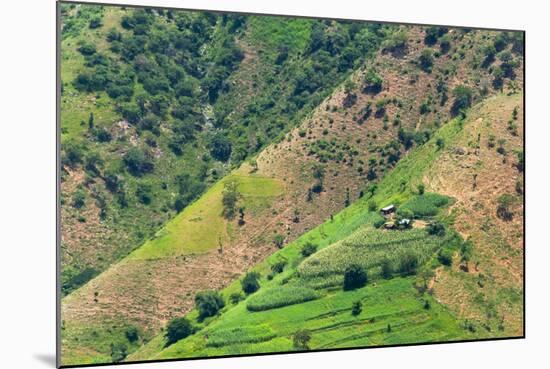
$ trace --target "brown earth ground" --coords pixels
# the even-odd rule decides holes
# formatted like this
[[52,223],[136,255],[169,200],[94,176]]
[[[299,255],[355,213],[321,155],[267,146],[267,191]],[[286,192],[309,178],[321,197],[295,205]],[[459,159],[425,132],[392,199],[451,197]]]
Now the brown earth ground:
[[[499,330],[501,335],[523,335],[523,243],[524,239],[523,220],[524,204],[522,194],[516,191],[516,182],[523,183],[523,173],[518,170],[516,152],[523,150],[523,94],[511,96],[498,96],[487,100],[469,115],[480,117],[465,123],[462,137],[442,155],[425,180],[429,190],[451,196],[457,200],[452,209],[456,229],[466,238],[474,242],[474,255],[469,263],[462,263],[457,259],[452,269],[441,269],[434,287],[434,292],[437,299],[452,309],[458,317],[478,321],[489,335],[495,330]],[[511,194],[516,198],[512,220],[504,221],[497,216],[497,199],[504,194]],[[497,140],[504,139],[505,156],[497,152],[498,142],[491,148],[488,143],[490,134]],[[507,129],[514,108],[518,109],[517,133]]]

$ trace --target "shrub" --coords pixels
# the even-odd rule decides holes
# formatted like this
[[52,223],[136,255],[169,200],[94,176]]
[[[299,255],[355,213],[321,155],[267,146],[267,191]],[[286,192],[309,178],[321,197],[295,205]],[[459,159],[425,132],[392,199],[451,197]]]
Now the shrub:
[[432,69],[433,65],[433,53],[431,49],[424,49],[421,54],[419,58],[419,64],[422,70],[428,73],[430,73]]
[[443,138],[439,137],[436,141],[436,145],[438,149],[439,150],[443,149],[445,145],[445,142]]
[[385,279],[389,279],[392,277],[393,273],[393,268],[390,260],[386,258],[387,259],[383,259],[381,265],[381,276]]
[[293,336],[293,344],[296,349],[306,350],[310,349],[309,348],[308,344],[311,339],[311,334],[309,330],[298,330]]
[[133,326],[131,326],[127,328],[125,332],[125,335],[129,342],[133,343],[139,340],[139,332],[137,328]]
[[312,288],[297,286],[282,286],[262,291],[250,297],[247,303],[247,309],[250,311],[263,311],[313,300],[318,298],[318,294]]
[[383,80],[380,76],[373,68],[369,69],[364,78],[364,91],[368,93],[372,93],[375,94],[379,93],[382,89]]
[[242,293],[240,292],[233,292],[229,297],[229,299],[232,304],[236,304],[240,302],[240,301],[244,299],[244,297]]
[[373,212],[377,210],[377,205],[375,201],[373,200],[372,200],[368,202],[368,210],[371,212]]
[[361,266],[357,264],[352,264],[347,267],[344,273],[344,290],[351,290],[365,286],[367,282],[367,274],[365,270]]
[[428,45],[432,45],[436,43],[439,37],[443,36],[444,34],[448,32],[448,30],[446,27],[432,26],[427,28],[426,27],[424,42]]
[[308,241],[303,245],[301,249],[301,253],[303,257],[307,257],[313,254],[317,251],[317,245],[314,244]]
[[416,273],[419,263],[418,256],[411,252],[409,252],[404,254],[400,261],[399,266],[399,272],[404,274],[406,275],[410,275]]
[[120,362],[124,360],[126,358],[127,354],[127,349],[126,345],[120,343],[114,344],[112,343],[110,349],[111,347],[111,358],[113,362]]
[[273,237],[273,241],[275,245],[279,248],[282,248],[284,243],[284,236],[280,234],[277,234]]
[[285,259],[280,259],[270,266],[271,271],[274,273],[282,273],[287,263],[287,260]]
[[86,200],[86,196],[85,192],[81,187],[74,192],[72,199],[72,206],[78,209],[83,208],[85,205]]
[[184,316],[179,318],[175,318],[169,321],[167,327],[165,336],[166,338],[166,347],[188,336],[193,333],[193,329],[191,324]]
[[83,42],[77,49],[82,55],[89,56],[95,53],[96,53],[96,48],[94,44],[87,42]]
[[199,292],[195,296],[195,305],[199,313],[199,318],[202,319],[216,315],[225,305],[224,301],[222,297],[219,292],[212,290],[208,290]]
[[132,147],[123,157],[123,161],[127,168],[130,173],[135,176],[141,176],[145,174],[153,171],[154,165],[152,161],[144,151],[136,147]]
[[258,281],[260,277],[259,273],[255,272],[247,272],[243,279],[241,281],[241,285],[243,290],[246,294],[250,294],[256,292],[260,287],[259,281]]
[[443,265],[450,266],[452,265],[453,255],[454,253],[452,249],[448,248],[445,247],[440,250],[438,254],[438,259]]
[[417,185],[418,194],[421,195],[423,195],[425,191],[425,185],[422,183],[421,183]]
[[436,235],[441,237],[445,236],[446,230],[444,224],[443,224],[439,222],[433,222],[428,225],[426,229],[428,234],[432,235]]
[[353,316],[355,316],[359,315],[362,311],[362,305],[361,301],[355,301],[352,306],[352,310],[351,311]]
[[148,205],[151,203],[152,199],[152,187],[150,184],[146,183],[138,183],[136,191],[136,195],[139,201],[143,204]]
[[501,219],[507,221],[508,221],[512,220],[513,216],[513,212],[511,211],[511,207],[515,201],[515,199],[513,195],[507,194],[502,194],[497,200],[497,216]]

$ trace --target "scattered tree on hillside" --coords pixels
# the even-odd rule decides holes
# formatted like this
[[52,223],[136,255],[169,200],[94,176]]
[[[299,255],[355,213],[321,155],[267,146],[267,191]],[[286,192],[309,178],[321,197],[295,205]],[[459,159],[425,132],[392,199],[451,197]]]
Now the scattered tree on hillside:
[[260,276],[259,273],[255,272],[247,272],[246,274],[241,281],[241,285],[243,290],[246,294],[250,294],[256,292],[260,287],[259,280]]
[[195,296],[195,306],[199,312],[199,319],[202,319],[216,315],[225,305],[224,301],[220,293],[216,291],[212,290],[208,290],[199,292]]
[[165,335],[166,341],[166,347],[188,336],[193,333],[193,328],[189,320],[183,317],[174,318],[168,323]]
[[365,286],[368,280],[366,271],[358,264],[351,264],[345,269],[344,276],[344,290],[351,290]]
[[302,246],[301,251],[301,253],[303,257],[307,257],[311,255],[317,251],[317,245],[316,245],[309,241],[308,241]]
[[469,108],[472,104],[473,90],[467,86],[461,85],[453,88],[454,101],[451,110],[452,115],[455,116],[459,114],[464,114],[465,110]]

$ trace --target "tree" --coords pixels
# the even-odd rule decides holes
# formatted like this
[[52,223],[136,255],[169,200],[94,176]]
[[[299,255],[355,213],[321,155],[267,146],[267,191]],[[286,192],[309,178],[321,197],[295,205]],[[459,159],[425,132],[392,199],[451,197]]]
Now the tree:
[[352,305],[352,309],[351,311],[353,316],[357,316],[358,315],[362,312],[362,305],[361,301],[355,301]]
[[125,335],[129,342],[133,343],[139,340],[139,332],[137,328],[133,326],[131,326],[127,328],[125,332]]
[[293,344],[296,349],[304,350],[308,350],[309,348],[308,344],[311,339],[311,334],[309,330],[300,330],[296,332],[295,333],[293,337]]
[[444,237],[446,233],[446,229],[443,223],[437,222],[433,222],[428,225],[426,229],[428,234],[432,235],[436,235],[440,237]]
[[455,98],[453,104],[451,108],[451,112],[453,116],[460,114],[464,114],[464,111],[471,106],[473,93],[472,89],[468,87],[463,85],[459,85],[453,89],[453,94]]
[[301,249],[301,253],[303,257],[307,257],[311,255],[317,251],[317,245],[316,245],[311,242],[307,241],[302,247]]
[[365,286],[368,280],[366,271],[358,264],[351,264],[345,269],[344,276],[344,290],[351,290]]
[[241,285],[243,290],[246,294],[250,294],[256,292],[260,287],[259,281],[258,280],[260,277],[259,273],[255,272],[247,272],[243,279],[241,281]]
[[207,290],[199,292],[195,295],[195,306],[199,312],[199,319],[203,319],[207,317],[215,316],[225,305],[224,301],[222,297],[219,292],[212,290]]
[[226,136],[221,133],[216,133],[212,138],[210,144],[210,152],[212,156],[219,161],[226,162],[229,158],[231,154],[232,150],[232,146],[230,140]]
[[193,333],[193,328],[189,320],[183,317],[178,317],[180,318],[175,318],[169,321],[165,335],[166,339],[166,347],[188,336]]
[[235,180],[229,180],[224,183],[224,188],[222,194],[223,214],[227,219],[231,219],[234,217],[236,210],[236,206],[238,201],[240,197],[240,193],[238,191],[238,182]]

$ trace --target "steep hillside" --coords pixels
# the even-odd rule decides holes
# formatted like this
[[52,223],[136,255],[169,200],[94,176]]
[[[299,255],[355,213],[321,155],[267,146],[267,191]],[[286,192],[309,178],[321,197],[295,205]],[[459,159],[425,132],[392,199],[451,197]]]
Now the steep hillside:
[[[234,43],[244,50],[243,58],[227,78],[227,86],[239,86],[210,100],[212,96],[201,96],[200,104],[205,104],[205,127],[196,134],[196,145],[188,145],[189,152],[178,158],[167,146],[155,160],[155,171],[139,178],[125,173],[128,182],[137,185],[143,177],[162,188],[163,174],[170,176],[186,163],[194,168],[200,153],[209,151],[209,119],[215,119],[215,129],[231,139],[232,148],[247,141],[250,155],[266,146],[257,156],[238,166],[246,155],[236,158],[231,153],[231,165],[206,161],[203,193],[180,212],[169,210],[150,229],[158,229],[130,254],[62,300],[63,332],[62,352],[64,364],[120,360],[120,354],[112,347],[125,347],[124,352],[130,353],[159,333],[170,319],[191,312],[197,290],[229,288],[224,297],[237,290],[240,275],[282,247],[279,253],[299,262],[298,246],[304,239],[302,235],[329,219],[333,220],[313,231],[322,246],[328,246],[377,220],[374,213],[365,212],[367,197],[377,207],[393,202],[403,203],[412,195],[411,188],[421,182],[436,158],[445,153],[462,127],[460,118],[446,124],[453,116],[462,115],[472,104],[496,93],[514,93],[522,84],[522,57],[515,37],[508,36],[500,46],[500,35],[495,32],[412,27],[366,29],[358,43],[381,43],[381,51],[364,61],[360,54],[353,54],[354,44],[334,51],[339,27],[336,22],[322,22],[309,28],[298,22],[282,27],[259,16],[248,23]],[[426,323],[391,339],[382,334],[383,328],[404,321],[397,313],[395,322],[382,320],[375,343],[413,342],[415,332],[428,332],[423,341],[469,337],[454,319],[453,297],[435,287],[436,297],[453,308],[449,311],[427,295],[421,302],[415,294],[415,277],[403,277],[390,282],[380,293],[392,295],[410,309],[411,319]],[[189,355],[179,349],[158,353],[163,337],[158,335],[152,343],[138,352],[135,357]],[[151,217],[150,207],[129,205],[119,216],[136,224]],[[279,344],[258,351],[286,349],[293,325],[258,333],[262,335],[280,337]],[[234,216],[224,216],[223,198],[231,183],[235,183],[237,203]],[[284,32],[267,33],[271,27],[299,34],[288,49],[273,52],[274,45],[288,43]],[[83,175],[68,167],[69,180],[64,183],[69,194]],[[480,59],[486,47],[499,43],[499,58]],[[329,292],[320,305],[350,303],[348,296],[335,296],[334,302]],[[186,171],[179,176],[186,190],[190,184]],[[262,286],[268,265],[266,261],[258,267],[262,272]],[[429,312],[423,311],[424,299],[435,307]],[[448,336],[442,336],[437,325],[449,327]],[[412,149],[426,156],[409,159]],[[136,330],[139,338],[130,340],[127,332]],[[282,103],[292,97],[296,110]],[[335,65],[331,50],[337,55],[345,55]],[[94,242],[97,229],[81,227],[94,232],[88,242]],[[323,99],[331,87],[340,84],[328,98]],[[65,232],[74,236],[77,222]],[[317,347],[337,343],[320,340]],[[352,24],[346,24],[346,32],[353,35]],[[342,83],[347,71],[353,68],[354,72]],[[430,190],[446,194],[442,186]],[[132,248],[132,242],[125,242],[125,251]],[[454,276],[450,271],[442,270],[441,275]],[[258,140],[259,129],[267,135]],[[137,128],[129,126],[123,131],[132,132]],[[355,343],[365,345],[364,336]],[[73,217],[81,213],[69,209]],[[335,214],[358,200],[339,215]],[[256,126],[268,120],[269,126]],[[166,185],[170,196],[171,180]],[[283,68],[275,67],[282,60]]]
[[[478,164],[479,176],[490,175],[481,169],[492,164],[492,150],[480,149],[473,140],[479,131],[484,136],[507,134],[505,121],[522,103],[522,95],[498,96],[488,99],[471,110],[465,119],[457,119],[437,131],[432,139],[422,146],[415,149],[382,180],[372,198],[361,199],[320,226],[306,233],[253,269],[261,275],[259,291],[223,309],[219,316],[201,321],[195,312],[188,315],[198,332],[172,345],[167,345],[163,333],[128,357],[128,361],[203,356],[221,356],[230,354],[301,350],[292,343],[297,331],[308,330],[312,336],[307,348],[347,347],[505,336],[522,336],[522,293],[516,280],[502,279],[503,265],[514,275],[521,268],[521,237],[512,239],[519,244],[488,245],[482,236],[503,240],[505,234],[521,235],[521,206],[511,209],[517,221],[506,221],[497,229],[481,227],[465,228],[465,224],[478,225],[477,215],[473,222],[463,218],[470,199],[463,180],[473,168],[456,158],[483,155],[482,163]],[[430,178],[443,178],[448,171],[457,175],[453,179],[462,184],[460,194],[435,182],[431,187],[448,196],[456,195],[451,205],[435,218],[448,226],[446,236],[431,236],[423,229],[406,231],[376,230],[373,225],[380,216],[368,206],[373,201],[385,205],[392,199],[400,199],[406,208],[408,200],[423,197],[414,194],[417,185]],[[477,214],[496,222],[495,210],[498,197],[516,185],[518,160],[512,157],[499,168],[500,182],[491,190],[476,188],[476,203],[490,204],[490,209],[477,208]],[[365,287],[351,291],[341,290],[343,271],[348,263],[360,263],[368,269],[369,283]],[[402,273],[403,258],[412,252],[419,261],[417,276],[410,277]],[[241,287],[237,281],[221,292],[228,301]],[[304,256],[302,251],[306,244],[315,244],[319,250],[311,256]],[[387,277],[378,269],[387,259],[391,266]],[[451,266],[441,257],[443,249],[451,250]],[[522,148],[511,141],[506,148],[512,152]],[[282,261],[285,265],[279,275],[272,267]],[[362,307],[358,313],[352,313],[354,305],[359,300]],[[453,226],[459,231],[464,240],[451,232]],[[522,124],[520,111],[517,125]],[[436,144],[441,140],[445,142],[444,146]],[[481,177],[478,186],[484,186]],[[481,308],[482,314],[474,314]]]
[[[62,277],[64,294],[71,292],[151,237],[160,227],[248,157],[255,154],[283,132],[293,127],[342,81],[354,67],[376,50],[386,30],[393,28],[354,22],[324,22],[312,20],[211,14],[206,12],[184,12],[62,4],[61,78],[62,82],[61,125],[62,141]],[[311,32],[317,34],[314,45]]]

